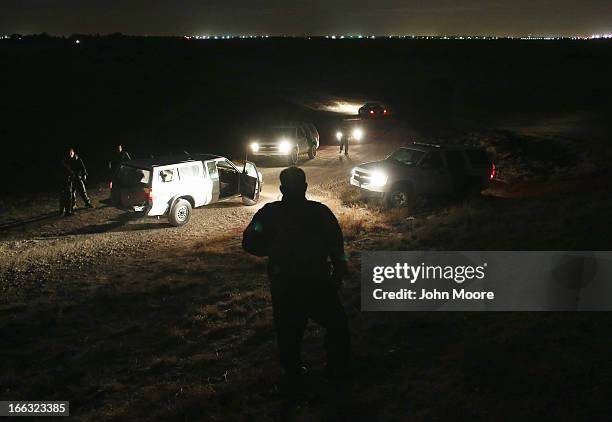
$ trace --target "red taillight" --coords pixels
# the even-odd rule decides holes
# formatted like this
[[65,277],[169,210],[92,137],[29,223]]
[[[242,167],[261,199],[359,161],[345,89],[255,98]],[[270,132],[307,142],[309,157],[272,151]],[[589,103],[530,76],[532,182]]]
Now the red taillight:
[[374,110],[370,110],[370,114],[373,115],[375,113]]
[[491,181],[494,180],[494,179],[496,175],[496,168],[494,163],[492,163],[491,171],[490,174],[489,178]]
[[388,113],[387,109],[384,109],[383,112],[384,116],[385,115]]
[[109,182],[109,188],[111,191],[113,187],[113,183],[112,180],[110,181]]
[[152,202],[154,198],[154,196],[153,192],[151,188],[147,188],[145,189],[146,199],[150,202]]

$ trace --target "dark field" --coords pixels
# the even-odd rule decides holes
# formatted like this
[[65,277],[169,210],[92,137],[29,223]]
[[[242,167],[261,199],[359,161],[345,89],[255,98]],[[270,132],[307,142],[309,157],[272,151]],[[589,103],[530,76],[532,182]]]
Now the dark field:
[[[612,373],[610,362],[612,319],[609,313],[388,313],[360,312],[360,258],[363,250],[611,250],[612,231],[611,141],[612,43],[603,41],[418,41],[384,40],[350,41],[279,39],[248,41],[201,41],[178,39],[81,37],[78,47],[72,40],[28,39],[0,42],[0,76],[3,88],[0,133],[11,178],[4,180],[0,202],[0,400],[71,400],[71,415],[75,420],[278,421],[544,420],[591,421],[608,420]],[[239,247],[243,228],[261,205],[278,198],[278,167],[263,167],[264,191],[256,208],[233,203],[196,209],[190,225],[172,229],[163,221],[131,217],[105,204],[106,159],[115,144],[122,143],[135,157],[186,149],[243,158],[245,144],[262,124],[286,119],[312,121],[320,128],[323,146],[316,159],[300,163],[309,178],[309,198],[325,202],[337,215],[344,232],[351,273],[340,293],[351,324],[355,371],[350,381],[329,383],[324,376],[323,330],[309,324],[302,355],[310,367],[305,395],[290,401],[281,385],[264,260],[249,256]],[[352,166],[382,157],[401,144],[414,140],[480,144],[494,154],[499,178],[491,188],[465,200],[425,198],[407,208],[389,211],[362,197],[347,182]],[[90,167],[93,210],[79,209],[73,218],[56,217],[55,171],[65,148],[74,144]],[[333,135],[341,120],[351,116],[342,110],[371,99],[387,102],[393,115],[387,123],[369,125],[373,142],[353,147],[350,158],[339,157]]]
[[395,117],[426,138],[474,128],[479,130],[501,121],[505,123],[519,118],[531,120],[581,111],[608,110],[612,85],[612,41],[571,41],[543,42],[533,41],[367,40],[281,39],[229,41],[112,37],[71,39],[35,37],[0,42],[0,82],[3,87],[0,109],[0,135],[10,173],[19,175],[0,187],[5,191],[46,189],[53,185],[54,168],[68,146],[74,146],[89,166],[93,181],[107,181],[104,167],[113,146],[121,142],[135,157],[181,150],[221,153],[237,158],[244,156],[244,145],[262,124],[290,119],[312,121],[319,127],[323,142],[334,143],[333,134],[341,115],[325,112],[323,106],[337,100],[358,103],[373,99],[388,103]]

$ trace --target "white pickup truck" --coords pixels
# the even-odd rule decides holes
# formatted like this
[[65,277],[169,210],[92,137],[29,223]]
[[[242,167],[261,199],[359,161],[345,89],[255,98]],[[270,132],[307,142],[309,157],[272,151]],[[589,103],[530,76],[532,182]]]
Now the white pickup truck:
[[172,226],[182,226],[188,222],[194,208],[231,198],[240,197],[245,205],[257,204],[263,183],[262,176],[252,162],[246,161],[241,170],[229,159],[220,156],[205,154],[195,154],[186,156],[174,157],[170,156],[146,159],[138,159],[122,163],[122,164],[110,183],[112,204],[121,209],[144,212],[145,216],[166,216]]

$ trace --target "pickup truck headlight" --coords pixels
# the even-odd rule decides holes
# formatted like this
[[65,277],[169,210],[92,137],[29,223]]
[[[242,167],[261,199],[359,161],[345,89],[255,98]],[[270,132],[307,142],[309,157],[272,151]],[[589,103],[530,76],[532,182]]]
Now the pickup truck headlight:
[[382,186],[386,185],[388,178],[388,176],[384,173],[380,171],[376,171],[371,174],[370,180],[370,184],[373,186]]
[[283,153],[287,153],[289,152],[291,148],[291,144],[287,141],[281,141],[278,146],[279,152]]
[[258,152],[259,150],[259,144],[257,142],[253,142],[250,144],[250,148],[252,152]]

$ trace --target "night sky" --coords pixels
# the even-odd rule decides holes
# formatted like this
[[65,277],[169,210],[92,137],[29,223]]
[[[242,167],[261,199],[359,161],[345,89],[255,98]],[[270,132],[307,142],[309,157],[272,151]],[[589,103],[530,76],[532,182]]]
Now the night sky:
[[206,1],[184,0],[180,1],[142,0],[0,0],[0,34],[45,32],[60,35],[75,33],[114,33],[161,35],[248,34],[294,35],[356,34],[477,35],[586,35],[612,32],[612,0],[402,0],[344,0],[336,1],[310,0],[210,0]]

